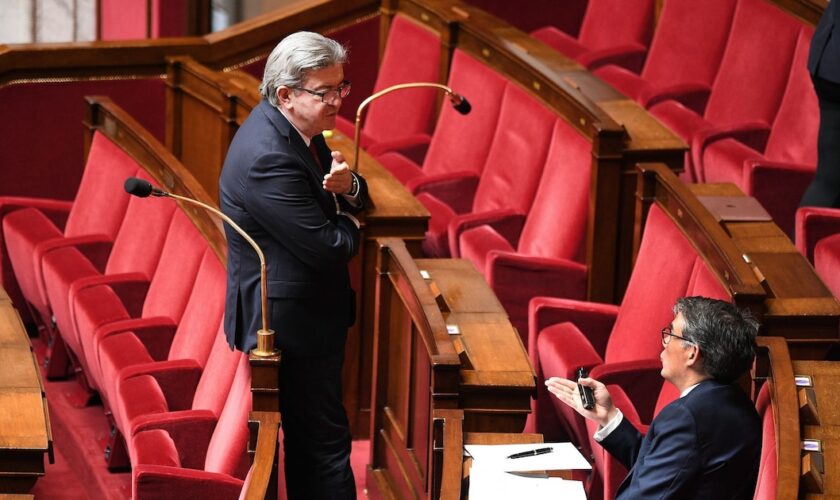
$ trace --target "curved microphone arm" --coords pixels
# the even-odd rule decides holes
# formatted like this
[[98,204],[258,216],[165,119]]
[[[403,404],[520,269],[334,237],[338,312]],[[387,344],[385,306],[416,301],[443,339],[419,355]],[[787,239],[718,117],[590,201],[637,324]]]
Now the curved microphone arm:
[[274,331],[269,328],[268,321],[268,307],[267,290],[266,263],[264,254],[256,242],[228,216],[216,208],[197,200],[164,191],[151,185],[148,181],[137,178],[128,178],[125,183],[125,191],[133,196],[144,197],[151,195],[157,197],[168,197],[199,206],[219,217],[247,241],[257,254],[260,262],[262,321],[262,327],[257,333],[257,347],[250,352],[262,357],[275,356],[279,353],[274,347]]
[[360,123],[362,112],[366,106],[373,101],[389,93],[399,90],[413,88],[435,88],[444,91],[449,97],[452,104],[461,114],[467,114],[470,110],[470,106],[467,100],[462,96],[453,91],[453,89],[445,85],[432,82],[410,82],[391,86],[373,94],[361,102],[357,109],[355,120],[354,145],[354,155],[352,171],[356,172],[358,169],[360,142]]

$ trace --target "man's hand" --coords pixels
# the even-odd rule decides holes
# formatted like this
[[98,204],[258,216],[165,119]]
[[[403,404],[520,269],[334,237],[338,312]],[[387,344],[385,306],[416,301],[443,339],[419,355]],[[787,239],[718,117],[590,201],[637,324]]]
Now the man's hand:
[[595,379],[587,378],[579,378],[579,384],[592,388],[596,405],[591,411],[583,408],[577,382],[558,377],[551,377],[544,382],[548,390],[560,400],[572,408],[584,417],[594,421],[603,427],[616,415],[616,409],[605,385]]
[[331,166],[330,172],[324,176],[323,186],[326,191],[338,194],[345,194],[349,193],[352,187],[352,175],[349,166],[346,162],[341,152],[333,150],[331,154],[333,159]]

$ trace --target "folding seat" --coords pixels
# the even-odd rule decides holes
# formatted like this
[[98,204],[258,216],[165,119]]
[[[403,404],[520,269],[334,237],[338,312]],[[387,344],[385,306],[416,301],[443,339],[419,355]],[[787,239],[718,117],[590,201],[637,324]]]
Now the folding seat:
[[[361,147],[374,156],[390,150],[419,148],[422,154],[413,156],[416,161],[421,162],[433,129],[438,90],[426,88],[401,90],[377,99],[368,106],[364,118],[360,139]],[[393,18],[374,89],[374,93],[396,84],[412,82],[439,82],[441,42],[437,34],[401,15],[397,15]],[[350,137],[354,136],[354,123],[339,116],[337,127]]]
[[235,372],[243,353],[230,349],[220,321],[207,362],[194,358],[166,360],[133,365],[122,369],[116,382],[116,395],[112,405],[116,428],[128,439],[134,435],[137,428],[155,421],[176,418],[185,412],[198,411],[209,411],[217,419],[221,413]]
[[[529,312],[529,353],[539,380],[554,376],[572,379],[577,369],[583,367],[592,372],[594,367],[604,364],[622,367],[625,373],[648,368],[659,360],[661,345],[659,330],[673,320],[672,308],[677,299],[685,295],[693,276],[697,253],[678,227],[655,204],[650,210],[639,251],[626,292],[620,306],[563,299],[537,297],[531,300]],[[552,396],[538,382],[539,391],[534,414],[536,430],[553,440],[562,429],[570,439],[588,452],[589,443],[583,418]],[[631,400],[650,408],[652,399],[657,393],[649,389],[646,377],[627,376],[621,383]]]
[[800,253],[804,255],[810,262],[814,263],[814,253],[817,243],[821,240],[829,236],[840,233],[840,209],[819,207],[802,207],[796,213],[795,244]]
[[453,55],[448,85],[468,98],[473,110],[467,115],[462,115],[447,104],[443,105],[422,166],[401,153],[390,152],[377,156],[377,160],[414,193],[424,184],[442,180],[450,176],[460,177],[466,174],[480,174],[485,164],[498,121],[506,80],[494,70],[457,48]]
[[[694,0],[667,0],[663,6],[643,69],[640,75],[616,65],[607,65],[594,70],[595,74],[629,97],[648,107],[667,99],[675,99],[696,112],[702,114],[727,41],[736,0],[720,0],[701,2]],[[702,33],[703,41],[698,44],[697,33]]]
[[[70,315],[69,304],[74,298],[76,291],[92,283],[105,284],[101,278],[104,275],[115,281],[128,278],[147,282],[151,280],[158,262],[168,227],[176,205],[172,203],[155,203],[141,198],[131,197],[123,220],[102,274],[76,246],[62,246],[46,251],[42,259],[42,270],[49,306],[53,313],[58,331],[65,343],[75,355],[83,370],[87,371],[80,341]],[[141,168],[135,175],[151,182],[150,177]]]
[[[100,340],[110,334],[125,331],[132,331],[147,339],[170,338],[182,317],[192,290],[201,261],[207,251],[207,243],[186,215],[178,209],[173,213],[159,261],[150,282],[130,274],[118,278],[106,276],[87,280],[84,285],[75,287],[75,293],[68,301],[72,322],[82,350],[79,354],[84,357],[84,365],[87,369],[87,381],[93,389],[100,388],[101,378],[98,349]],[[168,201],[144,200],[150,203],[171,203]],[[165,349],[162,354],[156,357],[165,357]]]
[[573,37],[554,27],[548,26],[532,31],[532,35],[567,56],[574,59],[590,70],[606,64],[616,64],[637,73],[641,70],[653,29],[654,0],[589,0],[578,37]]
[[460,226],[461,233],[448,235],[452,256],[469,259],[483,274],[510,316],[510,320],[523,337],[523,344],[528,346],[528,301],[535,296],[552,296],[583,300],[586,296],[587,270],[585,263],[585,248],[592,155],[592,144],[563,119],[559,118],[556,122],[542,176],[534,201],[523,224],[522,215],[511,211],[497,211],[495,217],[489,218],[479,214]]
[[[647,362],[633,362],[628,367],[626,363],[607,363],[597,366],[591,370],[590,376],[607,385],[614,403],[629,421],[644,434],[653,418],[668,404],[679,397],[679,391],[670,383],[664,381],[660,375],[662,364],[658,357]],[[596,423],[586,420],[587,439],[600,476],[603,481],[604,498],[613,498],[621,482],[627,474],[627,469],[595,442],[593,436],[598,427]],[[729,301],[731,300],[719,281],[712,275],[702,258],[698,255],[695,259],[691,277],[684,296],[701,296]],[[638,390],[632,398],[625,389],[626,380],[633,378],[632,387],[637,389],[643,387],[648,388],[640,399]],[[657,339],[662,339],[657,330],[655,334]],[[659,394],[655,401],[650,397]]]
[[[749,146],[759,150],[763,148],[786,86],[797,41],[802,23],[765,0],[738,0],[726,48],[706,106],[702,115],[674,100],[660,102],[650,107],[650,111],[674,132],[688,142],[693,154],[701,154],[707,142],[724,133],[730,134]],[[703,180],[693,164],[691,155],[686,155],[687,177],[691,180]],[[774,33],[771,38],[766,35],[770,32]]]
[[[98,329],[94,340],[98,353],[98,372],[101,377],[98,381],[100,392],[114,414],[115,421],[123,417],[117,414],[120,406],[113,403],[117,394],[116,388],[124,370],[129,367],[161,361],[194,360],[200,367],[206,363],[223,315],[226,280],[225,270],[217,255],[209,247],[205,252],[184,312],[176,326],[170,325],[166,321],[140,327],[114,327],[114,323],[104,325]],[[89,364],[94,360],[88,359]]]
[[803,26],[800,32],[786,89],[768,137],[766,147],[763,152],[753,149],[724,133],[717,138],[710,139],[705,148],[693,152],[693,162],[702,182],[731,182],[736,184],[746,193],[756,197],[768,211],[776,223],[789,235],[793,234],[795,213],[802,195],[813,178],[816,164],[816,148],[819,117],[818,103],[806,65],[813,27]]
[[249,467],[247,451],[248,433],[247,420],[251,408],[250,369],[247,358],[244,354],[240,359],[231,388],[220,417],[216,420],[207,410],[190,410],[176,418],[143,424],[130,440],[129,449],[132,466],[132,497],[137,500],[150,499],[159,500],[189,498],[235,499],[239,497]]
[[[97,269],[103,269],[112,244],[123,220],[129,197],[122,188],[125,178],[135,174],[138,168],[137,163],[116,145],[99,133],[95,133],[90,148],[85,168],[75,200],[69,207],[66,203],[47,200],[34,200],[22,199],[4,200],[4,210],[9,210],[13,207],[25,207],[5,214],[2,223],[2,233],[10,263],[24,299],[33,307],[44,324],[49,325],[52,316],[42,275],[41,259],[45,252],[63,246],[75,245]],[[61,223],[66,217],[66,224],[61,229]]]
[[[508,84],[503,97],[499,120],[501,126],[497,126],[480,179],[476,174],[452,175],[439,182],[425,183],[416,198],[431,212],[431,218],[422,249],[430,256],[445,257],[450,254],[448,234],[459,233],[458,226],[477,214],[491,215],[502,209],[512,211],[523,216],[527,213],[533,200],[545,160],[556,116],[534,98],[513,84]],[[467,189],[471,182],[476,186],[474,190]]]
[[840,233],[821,239],[815,246],[814,255],[814,266],[817,273],[831,291],[835,297],[840,297]]

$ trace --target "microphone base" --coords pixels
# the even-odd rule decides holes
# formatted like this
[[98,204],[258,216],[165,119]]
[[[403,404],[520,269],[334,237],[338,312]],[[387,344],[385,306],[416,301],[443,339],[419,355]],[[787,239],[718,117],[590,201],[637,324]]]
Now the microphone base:
[[269,330],[260,329],[257,333],[257,347],[249,352],[255,356],[264,357],[271,357],[278,356],[281,352],[274,347],[274,331],[269,329]]

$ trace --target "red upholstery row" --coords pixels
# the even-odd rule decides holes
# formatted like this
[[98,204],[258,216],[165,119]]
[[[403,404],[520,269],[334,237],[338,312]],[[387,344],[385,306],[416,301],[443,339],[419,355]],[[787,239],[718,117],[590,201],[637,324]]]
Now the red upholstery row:
[[135,159],[97,131],[94,136],[78,195],[67,211],[67,222],[62,231],[40,208],[54,205],[32,202],[29,207],[7,212],[2,222],[4,240],[12,266],[26,298],[45,322],[55,319],[55,333],[65,343],[80,374],[99,393],[117,429],[116,441],[124,438],[134,470],[135,498],[160,498],[159,493],[182,496],[187,490],[217,498],[237,498],[247,471],[247,417],[250,406],[250,372],[246,357],[228,346],[221,326],[224,308],[225,270],[221,261],[184,212],[171,200],[130,198],[121,187],[129,175],[152,180]]
[[527,346],[527,309],[529,300],[538,294],[583,299],[586,295],[585,236],[587,219],[592,145],[587,138],[514,83],[507,81],[496,71],[457,49],[453,55],[449,85],[468,96],[473,104],[473,111],[464,117],[448,106],[443,106],[422,167],[400,152],[380,154],[379,161],[412,191],[432,215],[423,247],[429,256],[468,258],[481,271],[506,309]]
[[816,207],[803,207],[798,210],[796,216],[796,243],[798,250],[812,262],[817,273],[835,297],[840,297],[840,209]]
[[[605,66],[594,71],[597,75],[646,107],[658,118],[689,143],[691,150],[686,159],[686,179],[698,182],[733,182],[762,203],[780,227],[792,235],[795,209],[814,173],[816,161],[817,104],[805,63],[813,29],[765,0],[718,0],[714,2],[698,2],[690,0],[667,0],[664,5],[645,65],[639,76],[619,66]],[[702,33],[702,43],[698,43],[697,33]]]
[[[685,236],[670,218],[655,205],[650,210],[640,248],[624,298],[619,306],[565,299],[538,297],[531,300],[529,314],[529,352],[538,377],[538,396],[529,428],[545,434],[547,439],[560,439],[566,436],[595,458],[596,471],[604,480],[605,493],[613,494],[626,472],[598,447],[590,443],[591,429],[587,429],[584,419],[548,393],[541,382],[554,375],[572,379],[578,367],[586,367],[591,375],[608,385],[617,405],[633,423],[643,426],[650,422],[658,410],[677,396],[675,389],[661,380],[659,355],[661,351],[659,328],[666,326],[672,319],[671,308],[679,296],[698,295],[729,300],[727,293]],[[668,278],[653,281],[654,276]]]

